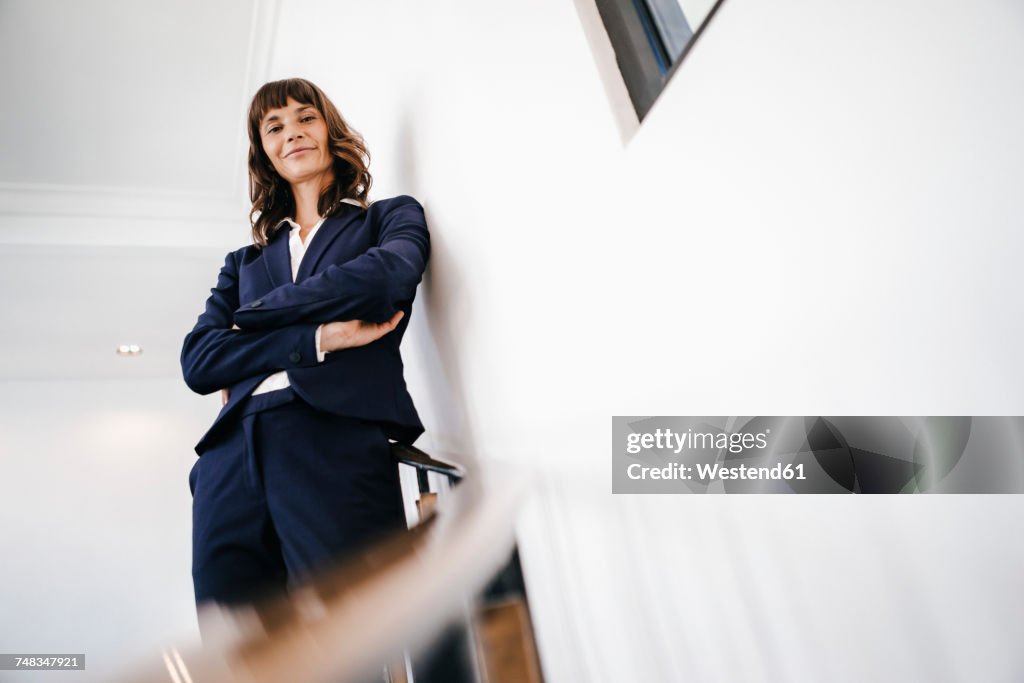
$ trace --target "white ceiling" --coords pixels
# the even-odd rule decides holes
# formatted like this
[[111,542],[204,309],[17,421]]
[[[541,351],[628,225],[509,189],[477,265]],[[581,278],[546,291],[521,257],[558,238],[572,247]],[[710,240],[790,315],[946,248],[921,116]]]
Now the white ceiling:
[[[6,245],[0,248],[0,287],[10,305],[0,328],[0,379],[30,379],[153,378],[179,375],[178,356],[183,338],[191,328],[216,277],[222,259],[206,250],[175,247],[60,246]],[[145,352],[137,358],[117,357],[114,349],[120,343],[141,345]]]
[[[245,110],[252,93],[265,79],[277,2],[234,0],[179,0],[175,2],[112,0],[0,0],[0,198],[0,285],[8,305],[0,326],[0,379],[66,379],[156,377],[177,375],[181,339],[192,326],[227,250],[248,240],[245,170]],[[138,358],[120,358],[113,351],[121,343],[141,343],[145,352]]]

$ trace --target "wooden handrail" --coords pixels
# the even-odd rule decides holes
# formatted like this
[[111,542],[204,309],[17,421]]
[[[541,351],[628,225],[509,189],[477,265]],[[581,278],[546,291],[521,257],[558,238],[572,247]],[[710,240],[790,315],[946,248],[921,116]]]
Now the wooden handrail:
[[[126,676],[113,679],[121,683],[268,683],[360,680],[401,655],[402,650],[419,651],[462,614],[473,596],[481,594],[495,575],[506,566],[514,546],[516,512],[527,492],[528,480],[522,471],[502,471],[500,477],[475,469],[472,481],[453,488],[442,503],[440,513],[417,527],[378,544],[353,559],[274,599],[235,609],[211,605],[201,613],[205,641],[203,647],[168,648]],[[392,445],[399,460],[449,476],[462,477],[462,467],[435,459],[409,446]]]

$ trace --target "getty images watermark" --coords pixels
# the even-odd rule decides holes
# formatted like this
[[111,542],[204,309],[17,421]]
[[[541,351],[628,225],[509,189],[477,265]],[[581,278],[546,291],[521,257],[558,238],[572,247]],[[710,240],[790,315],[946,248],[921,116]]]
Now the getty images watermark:
[[613,493],[1024,493],[1024,418],[1018,417],[672,417],[613,417]]
[[[667,429],[658,428],[651,432],[636,432],[628,434],[626,453],[637,456],[647,450],[671,453],[678,456],[681,451],[724,452],[731,454],[738,454],[767,448],[770,428],[756,434],[749,432],[694,432],[692,428],[680,433]],[[629,463],[626,467],[627,477],[631,480],[661,480],[670,479],[687,480],[698,479],[702,481],[740,479],[769,480],[806,479],[803,463],[795,465],[778,462],[771,466],[749,466],[745,462],[730,467],[721,462],[702,462],[696,459],[692,465],[675,462],[652,466],[636,462]]]

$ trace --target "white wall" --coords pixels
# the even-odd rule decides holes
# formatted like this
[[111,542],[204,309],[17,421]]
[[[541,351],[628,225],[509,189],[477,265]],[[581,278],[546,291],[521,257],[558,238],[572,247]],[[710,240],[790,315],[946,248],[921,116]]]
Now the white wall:
[[1019,414],[1024,410],[1019,260],[1024,156],[1021,9],[1010,3],[727,2],[629,145],[622,145],[573,4],[385,1],[372,3],[290,2],[281,8],[271,77],[302,75],[320,84],[370,143],[378,197],[411,192],[427,205],[435,250],[406,352],[411,387],[429,427],[422,445],[447,454],[512,461],[541,468],[539,495],[524,516],[521,542],[549,681],[1015,679],[1024,671],[1015,645],[1024,635],[1022,616],[1007,606],[1007,596],[1019,595],[1024,503],[1018,498],[614,498],[607,492],[611,414]]
[[0,571],[4,605],[0,628],[0,650],[10,653],[86,653],[86,672],[57,671],[1,674],[2,681],[66,681],[103,678],[102,674],[119,671],[143,653],[151,659],[160,647],[198,637],[191,581],[191,499],[187,475],[196,457],[192,447],[217,411],[217,397],[197,398],[178,379],[119,381],[9,381],[0,383],[0,461],[4,473],[0,480],[0,547],[4,548]]

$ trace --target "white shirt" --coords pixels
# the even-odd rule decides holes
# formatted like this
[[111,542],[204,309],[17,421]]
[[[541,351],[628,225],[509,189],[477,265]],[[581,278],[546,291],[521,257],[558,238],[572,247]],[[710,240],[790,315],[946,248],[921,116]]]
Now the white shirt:
[[[281,221],[286,221],[292,226],[289,237],[289,248],[291,265],[292,281],[295,281],[302,260],[310,243],[320,227],[326,219],[322,218],[308,233],[304,243],[300,235],[301,227],[290,218],[286,218]],[[268,377],[255,388],[251,395],[256,395],[282,389],[291,386],[286,372],[282,370]],[[326,353],[320,350],[320,340],[322,324],[316,329],[314,342],[317,354],[317,362],[323,362]]]

